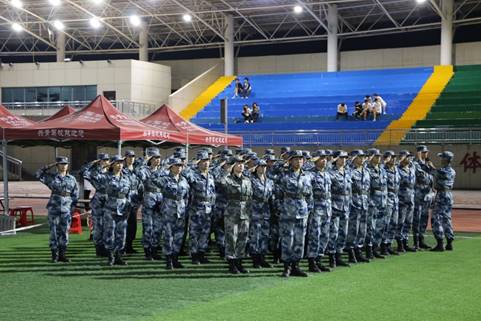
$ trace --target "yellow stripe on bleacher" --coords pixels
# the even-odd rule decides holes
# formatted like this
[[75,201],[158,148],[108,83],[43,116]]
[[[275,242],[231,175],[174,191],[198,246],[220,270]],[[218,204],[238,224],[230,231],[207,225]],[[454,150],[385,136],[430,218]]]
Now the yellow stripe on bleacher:
[[434,71],[426,82],[410,105],[399,119],[392,122],[378,138],[375,144],[378,145],[396,145],[400,143],[403,138],[418,120],[425,119],[435,102],[446,86],[453,75],[453,66],[434,66]]
[[207,105],[220,93],[235,79],[235,76],[221,76],[203,92],[191,103],[180,112],[180,114],[185,120],[189,120],[193,117]]

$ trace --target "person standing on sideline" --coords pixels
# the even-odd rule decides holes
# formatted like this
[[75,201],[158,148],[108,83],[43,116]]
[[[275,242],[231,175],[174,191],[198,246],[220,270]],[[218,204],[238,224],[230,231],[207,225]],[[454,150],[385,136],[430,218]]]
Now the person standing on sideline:
[[125,152],[125,164],[122,171],[124,175],[130,179],[131,184],[130,203],[128,207],[129,212],[127,222],[127,231],[125,249],[125,253],[129,254],[138,253],[133,247],[133,241],[135,240],[137,228],[137,214],[143,199],[143,187],[142,183],[140,179],[137,175],[134,168],[135,154],[134,150],[129,150]]
[[[67,157],[57,157],[55,163],[46,166],[42,168],[36,173],[36,177],[51,190],[51,195],[47,205],[50,234],[49,244],[51,251],[51,257],[52,263],[63,262],[68,263],[70,261],[66,254],[69,238],[69,230],[72,218],[72,213],[77,203],[79,195],[78,185],[75,177],[68,173],[69,161]],[[52,174],[51,169],[56,166],[56,171]]]

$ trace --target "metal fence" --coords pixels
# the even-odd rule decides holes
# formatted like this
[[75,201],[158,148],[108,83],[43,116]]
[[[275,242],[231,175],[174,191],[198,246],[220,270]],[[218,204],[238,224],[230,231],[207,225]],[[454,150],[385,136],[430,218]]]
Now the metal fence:
[[[244,145],[249,146],[325,146],[358,146],[375,145],[376,140],[384,130],[379,129],[375,130],[370,129],[362,130],[320,130],[274,131],[253,131],[231,132],[231,134],[241,135],[244,139]],[[399,145],[399,138],[401,138],[401,144],[416,144],[420,143],[431,144],[460,144],[481,143],[481,127],[479,128],[431,128],[411,129],[404,135],[407,129],[398,129],[388,130],[387,134],[388,140],[383,142],[384,145]]]
[[[40,102],[18,103],[4,103],[3,105],[9,109],[15,111],[19,114],[29,115],[48,116],[53,114],[65,105],[69,105],[75,109],[80,109],[88,105],[92,101],[59,101],[57,102]],[[111,103],[122,112],[130,115],[134,117],[142,117],[148,115],[154,111],[160,106],[157,105],[125,100],[112,100]]]
[[[7,178],[11,179],[22,180],[22,161],[13,157],[7,155],[7,169],[9,177]],[[3,159],[4,155],[0,150],[0,168],[4,169],[3,168]],[[3,181],[3,171],[4,170],[0,171],[0,176]]]

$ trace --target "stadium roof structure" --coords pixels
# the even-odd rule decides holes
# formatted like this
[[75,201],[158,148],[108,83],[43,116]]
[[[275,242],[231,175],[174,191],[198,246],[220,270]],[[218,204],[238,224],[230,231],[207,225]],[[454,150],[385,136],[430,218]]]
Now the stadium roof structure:
[[[225,15],[232,15],[235,21],[235,46],[316,40],[327,38],[327,16],[328,6],[337,5],[340,39],[440,28],[443,14],[441,0],[427,0],[422,5],[415,0],[338,0],[318,1],[294,0],[95,0],[0,0],[0,56],[10,56],[55,55],[57,45],[55,40],[57,31],[66,35],[66,55],[136,53],[139,49],[139,34],[143,29],[148,31],[149,50],[155,52],[186,50],[204,48],[220,48],[224,46]],[[455,0],[454,15],[454,26],[481,24],[481,0]]]

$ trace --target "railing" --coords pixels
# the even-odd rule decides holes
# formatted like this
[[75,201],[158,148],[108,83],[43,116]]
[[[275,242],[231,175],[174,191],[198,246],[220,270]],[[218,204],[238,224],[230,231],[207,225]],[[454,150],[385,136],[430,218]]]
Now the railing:
[[[376,130],[370,129],[361,130],[359,129],[351,130],[307,130],[285,131],[255,131],[229,132],[232,134],[244,136],[244,146],[304,146],[358,146],[375,145],[376,140],[383,131],[381,128]],[[479,128],[429,128],[411,129],[402,140],[400,144],[417,144],[421,143],[430,144],[454,144],[481,143],[481,127]],[[389,137],[393,137],[384,145],[398,145],[399,138],[405,130],[401,129],[388,130]]]
[[[53,114],[63,107],[64,105],[68,105],[76,109],[81,109],[87,105],[92,101],[60,101],[56,102],[38,102],[16,103],[3,103],[4,106],[18,114],[37,116],[48,116]],[[111,103],[121,111],[124,113],[137,117],[145,116],[156,110],[161,105],[150,104],[131,101],[123,100],[112,100]]]
[[[13,157],[7,155],[7,170],[9,175],[9,179],[15,179],[22,180],[22,161]],[[3,169],[3,154],[0,150],[0,168]],[[3,181],[3,171],[0,171],[0,175],[1,176]]]

